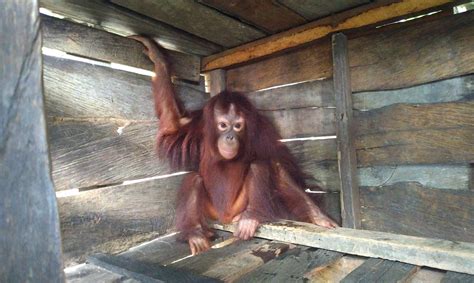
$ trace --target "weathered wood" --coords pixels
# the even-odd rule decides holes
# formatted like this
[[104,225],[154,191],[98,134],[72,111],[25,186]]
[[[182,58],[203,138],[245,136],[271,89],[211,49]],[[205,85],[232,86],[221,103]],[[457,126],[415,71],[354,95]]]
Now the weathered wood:
[[366,260],[363,264],[353,271],[346,277],[340,283],[367,282],[405,282],[408,277],[409,277],[418,270],[418,267],[416,266],[404,263],[374,258],[369,258],[371,259]]
[[225,282],[235,282],[236,280],[262,266],[266,262],[283,254],[289,249],[289,244],[274,242],[270,242],[270,243],[254,248],[239,251],[231,256],[221,257],[219,261],[202,274],[219,279]]
[[229,90],[235,91],[248,92],[287,84],[327,78],[332,76],[331,44],[329,39],[322,39],[321,41],[288,53],[282,54],[262,61],[249,64],[227,70],[227,86]]
[[250,23],[270,33],[273,33],[285,30],[306,23],[306,20],[301,16],[290,9],[274,1],[269,0],[259,1],[246,0],[242,1],[228,1],[206,0],[199,0],[199,2],[208,5],[242,20]]
[[308,282],[317,283],[336,282],[340,282],[344,277],[362,264],[365,260],[365,258],[356,256],[346,255],[334,263],[322,269],[318,268],[314,269],[310,272],[305,275],[305,278],[308,279]]
[[[156,120],[154,111],[151,87],[151,81],[149,77],[108,68],[70,60],[48,56],[44,56],[44,79],[46,110],[47,116],[54,117],[87,118],[114,118],[152,121]],[[174,85],[177,96],[186,110],[194,110],[201,109],[208,98],[205,93],[184,85]]]
[[409,283],[423,283],[427,282],[434,283],[440,283],[445,274],[445,271],[422,267],[422,268],[406,281]]
[[218,69],[212,71],[208,73],[209,78],[208,82],[211,96],[214,96],[220,93],[226,89],[226,71],[222,69]]
[[[88,27],[84,25],[79,24],[46,16],[41,17],[44,40],[43,46],[49,48],[54,49],[73,54],[101,60],[149,70],[153,70],[153,65],[143,52],[144,48],[142,44],[132,39],[126,38],[107,32]],[[167,53],[171,69],[171,75],[192,81],[199,81],[200,71],[200,59],[197,55],[192,55],[169,50]]]
[[[188,242],[178,241],[178,233],[173,233],[155,239],[151,241],[132,248],[118,255],[118,257],[126,259],[131,259],[149,264],[155,264],[168,265],[177,260],[190,256],[190,250]],[[214,241],[212,243],[214,247],[224,245],[226,241],[232,241],[233,234],[222,231],[215,231],[216,233]]]
[[153,265],[130,259],[125,259],[113,256],[110,256],[102,254],[97,254],[92,256],[88,257],[87,261],[93,264],[123,275],[137,280],[140,282],[148,283],[157,282],[220,282],[214,279],[182,270],[179,270],[172,267]]
[[161,0],[157,1],[149,0],[140,1],[120,0],[111,0],[115,3],[175,27],[210,41],[226,47],[233,47],[256,39],[264,36],[264,33],[252,27],[220,13],[212,9],[193,1],[179,0]]
[[225,68],[237,64],[257,59],[308,43],[324,37],[334,32],[352,29],[377,23],[408,14],[417,12],[452,2],[448,0],[432,0],[428,1],[408,0],[400,1],[378,1],[364,6],[359,9],[350,10],[336,15],[335,17],[330,16],[284,32],[231,49],[204,58],[202,62],[202,71],[208,71],[219,68]]
[[270,261],[259,268],[251,272],[240,278],[237,282],[303,282],[305,273],[316,268],[323,268],[333,263],[343,256],[341,253],[334,252],[320,249],[316,250],[312,249],[296,248]]
[[113,253],[123,251],[139,243],[165,233],[173,227],[176,190],[180,185],[183,176],[176,176],[133,184],[114,186],[81,192],[76,195],[58,198],[63,243],[64,261],[67,266],[83,260],[85,256],[96,252]]
[[247,93],[245,94],[257,108],[261,110],[274,110],[298,108],[311,107],[335,107],[333,84],[332,79],[325,79],[300,83],[292,85]]
[[473,234],[474,230],[474,192],[461,190],[442,190],[423,187],[416,183],[399,183],[391,186],[377,187],[361,187],[361,204],[362,228],[367,229],[418,236],[446,239],[456,241],[474,242]]
[[468,100],[473,98],[474,90],[474,75],[468,75],[466,76],[453,78],[406,88],[394,90],[376,91],[353,93],[353,108],[357,110],[366,111],[400,103],[423,104],[447,102],[451,102],[461,100]]
[[139,34],[148,35],[155,38],[162,46],[168,49],[199,55],[209,55],[222,50],[222,47],[211,42],[184,32],[161,22],[152,20],[141,15],[135,14],[119,6],[100,0],[90,0],[86,2],[79,0],[40,0],[41,6],[65,17],[80,22],[86,23],[95,27],[124,36]]
[[410,164],[445,163],[468,163],[474,161],[474,101],[462,102],[443,103],[419,105],[394,105],[372,111],[356,113],[357,129],[358,136],[356,143],[359,166],[376,165]]
[[469,190],[469,184],[470,176],[474,170],[468,165],[395,165],[393,166],[378,166],[362,168],[358,168],[358,174],[359,186],[368,186],[375,187],[389,185],[393,185],[400,182],[416,182],[426,187],[439,189]]
[[[282,221],[271,224],[263,224],[259,228],[255,236],[275,240],[351,254],[370,257],[374,257],[403,262],[415,265],[420,265],[464,273],[474,274],[474,244],[465,242],[455,242],[444,240],[392,234],[383,232],[360,230],[344,228],[327,229],[313,224],[289,221]],[[233,232],[235,228],[231,225],[220,225],[214,224],[215,228]]]
[[333,76],[337,123],[336,130],[337,139],[339,172],[341,181],[341,194],[342,224],[344,227],[355,228],[360,228],[360,215],[359,192],[356,169],[357,167],[355,146],[354,143],[355,139],[353,123],[352,102],[352,94],[350,89],[351,81],[348,62],[347,45],[347,38],[343,33],[339,33],[332,36],[333,54],[333,66],[334,74]]
[[[112,283],[125,281],[131,280],[125,276],[110,271],[95,265],[91,264],[80,264],[66,269],[64,270],[67,283],[86,283],[91,282]],[[133,280],[129,283],[135,283]]]
[[382,28],[378,33],[349,40],[350,61],[352,84],[352,91],[359,91],[389,89],[400,88],[447,78],[468,74],[474,72],[474,47],[472,43],[474,39],[474,12],[468,12],[418,24],[402,25],[397,28]]
[[447,272],[443,279],[440,281],[443,283],[473,283],[474,281],[474,276],[471,275],[454,272]]
[[1,35],[0,50],[0,98],[0,183],[0,282],[63,282],[58,215],[51,176],[43,105],[41,45],[42,38],[39,22],[37,1],[20,1],[3,2],[0,11],[0,31]]
[[366,4],[370,2],[369,0],[348,0],[325,1],[315,1],[287,0],[277,0],[281,3],[301,15],[308,20],[313,20],[349,9],[359,5]]

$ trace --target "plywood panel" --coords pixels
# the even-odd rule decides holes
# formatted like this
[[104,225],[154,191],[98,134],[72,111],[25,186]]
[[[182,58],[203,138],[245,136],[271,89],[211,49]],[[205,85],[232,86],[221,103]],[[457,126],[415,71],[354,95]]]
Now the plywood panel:
[[278,0],[278,1],[306,18],[306,19],[311,20],[317,19],[334,13],[340,12],[359,5],[365,4],[371,2],[368,0],[343,0],[329,1],[293,0]]

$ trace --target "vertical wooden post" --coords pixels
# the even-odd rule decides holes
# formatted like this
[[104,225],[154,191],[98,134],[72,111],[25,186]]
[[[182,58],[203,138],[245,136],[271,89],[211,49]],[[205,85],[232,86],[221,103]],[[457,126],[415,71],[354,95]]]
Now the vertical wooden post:
[[36,0],[17,0],[15,1],[3,1],[0,11],[0,126],[0,282],[63,282],[59,225],[55,194],[52,183],[43,103],[42,74],[41,33],[38,12],[38,4]]
[[352,120],[353,116],[352,105],[350,74],[348,58],[347,39],[345,35],[341,33],[333,34],[332,41],[333,63],[333,75],[336,109],[337,136],[339,169],[341,184],[341,203],[343,227],[354,228],[360,228],[360,210],[359,189],[357,180],[356,169],[357,169]]
[[222,69],[215,69],[217,70],[210,71],[209,74],[209,84],[211,97],[216,95],[225,90],[226,88],[226,71]]

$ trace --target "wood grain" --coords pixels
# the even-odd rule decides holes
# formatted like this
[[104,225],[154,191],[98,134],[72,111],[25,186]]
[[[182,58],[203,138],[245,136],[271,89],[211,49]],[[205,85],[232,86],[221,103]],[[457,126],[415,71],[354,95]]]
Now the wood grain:
[[390,89],[401,88],[471,73],[474,71],[474,47],[471,43],[474,39],[474,12],[469,12],[431,21],[394,28],[387,27],[378,33],[349,40],[349,45],[352,86],[352,91],[360,91]]
[[374,258],[369,258],[360,266],[349,274],[345,278],[341,280],[341,283],[366,282],[405,282],[407,278],[416,272],[420,267],[404,263]]
[[408,105],[402,104],[367,112],[359,112],[356,116],[358,137],[356,141],[358,166],[379,165],[447,163],[468,163],[474,161],[474,130],[473,126],[474,120],[474,102],[463,102],[443,103],[419,105]]
[[113,253],[123,251],[139,243],[156,237],[172,229],[174,218],[174,207],[177,189],[181,182],[183,176],[177,176],[164,179],[160,179],[128,185],[121,185],[81,192],[77,195],[58,198],[63,244],[63,258],[66,266],[83,261],[87,255],[98,252]]
[[215,8],[225,13],[238,18],[245,22],[250,23],[257,27],[270,33],[273,33],[285,30],[306,23],[306,21],[303,17],[291,10],[275,1],[268,0],[260,1],[245,0],[235,1],[199,0],[200,2]]
[[474,276],[472,275],[465,274],[456,272],[447,272],[446,274],[441,281],[443,283],[462,283],[460,282],[466,283],[470,283],[474,282]]
[[[107,32],[88,27],[84,25],[70,22],[65,20],[61,20],[43,15],[41,18],[44,39],[43,46],[49,48],[102,61],[106,61],[149,70],[153,70],[153,65],[143,52],[144,48],[142,44],[132,39],[126,38]],[[170,50],[166,52],[172,71],[170,75],[192,81],[199,81],[200,73],[200,58],[195,55],[191,55]]]
[[233,47],[264,36],[265,34],[254,28],[224,15],[212,9],[193,1],[179,0],[146,0],[142,1],[118,0],[112,0],[112,2],[175,27],[182,30],[223,46],[226,47]]
[[316,283],[339,282],[346,276],[351,272],[362,264],[366,259],[362,257],[349,255],[346,255],[341,258],[332,264],[322,269],[318,268],[314,269],[310,272],[305,275],[305,277],[309,282]]
[[418,236],[446,239],[456,241],[463,241],[474,242],[472,237],[474,224],[474,192],[464,190],[442,190],[424,187],[416,183],[399,183],[391,186],[375,187],[361,187],[361,200],[362,228],[387,232]]
[[219,68],[227,68],[233,65],[242,63],[258,59],[309,43],[316,40],[323,38],[332,33],[345,30],[357,28],[385,21],[405,15],[418,12],[452,2],[448,0],[432,0],[428,1],[408,0],[400,1],[378,1],[362,7],[337,14],[334,17],[330,16],[284,32],[231,49],[204,58],[202,62],[202,71],[208,71]]
[[280,3],[295,11],[306,19],[309,20],[313,20],[336,13],[352,8],[359,5],[366,4],[370,2],[369,0],[343,0],[329,1],[291,0],[276,0]]
[[[403,262],[415,265],[419,265],[470,274],[474,273],[473,269],[474,263],[474,244],[465,242],[455,242],[437,239],[424,238],[373,231],[361,230],[344,228],[326,229],[319,226],[307,223],[290,221],[281,221],[274,223],[261,225],[255,236],[275,240],[351,254]],[[235,228],[231,225],[220,225],[214,224],[215,228],[232,232]]]
[[234,91],[247,92],[254,91],[276,86],[313,80],[327,78],[332,76],[331,44],[329,39],[322,39],[322,40],[308,46],[258,62],[247,64],[240,67],[232,68],[227,71],[227,85],[228,89]]
[[85,23],[104,30],[124,36],[140,34],[150,36],[154,38],[165,48],[191,54],[202,55],[209,55],[222,50],[222,47],[211,42],[184,32],[171,26],[131,12],[121,7],[102,0],[90,0],[86,2],[79,0],[40,0],[40,6],[74,21]]
[[0,27],[2,40],[0,42],[0,89],[0,178],[1,182],[0,199],[0,275],[0,282],[64,282],[61,259],[61,243],[57,208],[52,181],[46,131],[42,84],[41,35],[37,1],[20,0],[4,2],[0,11]]

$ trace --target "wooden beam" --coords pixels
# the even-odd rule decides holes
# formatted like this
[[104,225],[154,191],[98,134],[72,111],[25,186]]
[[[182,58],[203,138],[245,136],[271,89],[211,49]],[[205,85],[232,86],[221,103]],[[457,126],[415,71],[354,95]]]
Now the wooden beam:
[[44,110],[42,78],[41,34],[37,0],[4,1],[0,10],[0,32],[2,39],[0,43],[0,98],[0,232],[0,282],[63,282],[59,225],[56,201],[51,177]]
[[225,90],[226,90],[226,71],[222,69],[218,69],[210,72],[209,71],[208,78],[208,82],[210,90],[210,96],[214,96]]
[[351,228],[360,228],[360,215],[359,192],[356,169],[357,165],[353,129],[352,97],[347,45],[347,37],[341,33],[333,35],[333,52],[334,88],[336,107],[337,138],[338,150],[339,171],[341,182],[341,203],[343,226]]
[[202,71],[208,71],[219,68],[226,68],[230,66],[266,56],[322,38],[334,32],[357,28],[377,23],[405,15],[418,12],[453,2],[452,0],[401,0],[397,1],[379,1],[351,10],[333,16],[327,17],[293,29],[259,40],[213,55],[207,57],[202,60]]
[[[303,245],[356,255],[381,258],[391,260],[463,273],[474,274],[474,243],[456,242],[438,239],[423,238],[372,231],[343,228],[327,229],[312,224],[292,221],[282,221],[271,224],[262,224],[256,233],[257,237]],[[233,232],[236,228],[232,225],[221,225],[215,224],[213,228]]]

